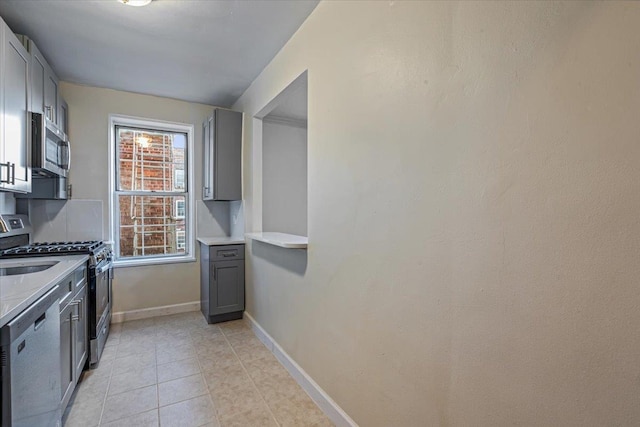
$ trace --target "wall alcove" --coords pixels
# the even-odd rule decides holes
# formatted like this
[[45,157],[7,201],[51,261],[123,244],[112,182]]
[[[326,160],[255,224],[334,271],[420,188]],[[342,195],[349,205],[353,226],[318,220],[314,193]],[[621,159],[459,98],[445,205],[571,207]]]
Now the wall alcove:
[[308,95],[307,72],[305,71],[281,92],[258,113],[254,117],[254,128],[258,133],[257,138],[260,142],[261,154],[261,231],[246,234],[249,238],[273,245],[291,249],[307,249],[307,134],[307,101]]

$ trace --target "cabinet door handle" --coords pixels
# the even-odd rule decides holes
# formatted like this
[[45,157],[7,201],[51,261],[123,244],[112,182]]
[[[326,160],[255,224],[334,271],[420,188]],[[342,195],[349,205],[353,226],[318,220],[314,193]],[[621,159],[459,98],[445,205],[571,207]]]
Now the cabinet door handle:
[[[0,163],[0,183],[5,183],[13,185],[15,184],[15,163],[9,162],[5,163]],[[6,179],[2,179],[1,176],[1,168],[6,166],[7,170],[7,175]]]
[[51,121],[53,121],[53,110],[52,106],[46,105],[45,106],[45,116]]
[[81,316],[81,314],[83,310],[83,304],[82,306],[83,300],[73,300],[73,301],[69,303],[74,306],[78,306],[78,316],[82,317]]
[[236,256],[236,253],[234,252],[223,252],[220,254],[224,257],[231,257]]
[[80,320],[80,316],[78,315],[72,315],[71,317],[71,321],[78,321]]
[[[5,163],[0,163],[0,183],[5,183],[9,184],[11,181],[11,175],[10,177],[11,171],[11,164],[12,163],[9,162]],[[2,168],[3,168],[6,167],[7,169],[7,178],[5,179],[2,178]]]

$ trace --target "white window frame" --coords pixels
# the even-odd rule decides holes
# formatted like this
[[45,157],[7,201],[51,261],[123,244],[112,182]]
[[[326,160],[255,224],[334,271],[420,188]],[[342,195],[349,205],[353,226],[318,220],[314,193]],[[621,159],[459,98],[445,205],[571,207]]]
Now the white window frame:
[[[194,159],[195,154],[194,143],[195,133],[193,124],[170,122],[138,117],[110,114],[109,119],[109,230],[111,240],[114,244],[115,259],[113,263],[115,267],[123,267],[196,261],[194,235],[195,226]],[[116,190],[116,183],[117,169],[116,154],[117,136],[115,130],[116,126],[130,127],[172,132],[187,134],[185,171],[186,185],[184,196],[186,213],[185,222],[185,253],[173,255],[158,255],[152,256],[119,258],[120,243],[119,238],[119,209]]]

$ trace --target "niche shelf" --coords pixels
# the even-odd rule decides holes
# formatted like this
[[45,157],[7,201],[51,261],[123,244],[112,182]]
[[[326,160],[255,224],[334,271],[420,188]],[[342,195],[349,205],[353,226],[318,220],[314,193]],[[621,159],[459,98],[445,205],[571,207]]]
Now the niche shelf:
[[306,249],[308,245],[308,239],[306,236],[302,236],[278,232],[257,232],[251,233],[244,234],[247,238],[269,244],[289,249]]

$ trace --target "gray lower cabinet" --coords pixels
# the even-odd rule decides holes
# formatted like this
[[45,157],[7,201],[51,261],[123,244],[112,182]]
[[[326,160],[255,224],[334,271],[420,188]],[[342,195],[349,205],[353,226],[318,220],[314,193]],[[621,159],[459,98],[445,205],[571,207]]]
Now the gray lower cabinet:
[[232,245],[210,246],[201,243],[201,310],[208,323],[215,323],[242,318],[245,305],[245,292],[244,245]]
[[61,407],[64,411],[72,395],[76,385],[83,370],[88,356],[88,312],[86,266],[82,266],[59,283],[60,301],[61,363]]
[[242,136],[242,113],[228,110],[216,109],[213,114],[203,125],[203,179],[202,200],[226,201],[242,199],[241,172]]

